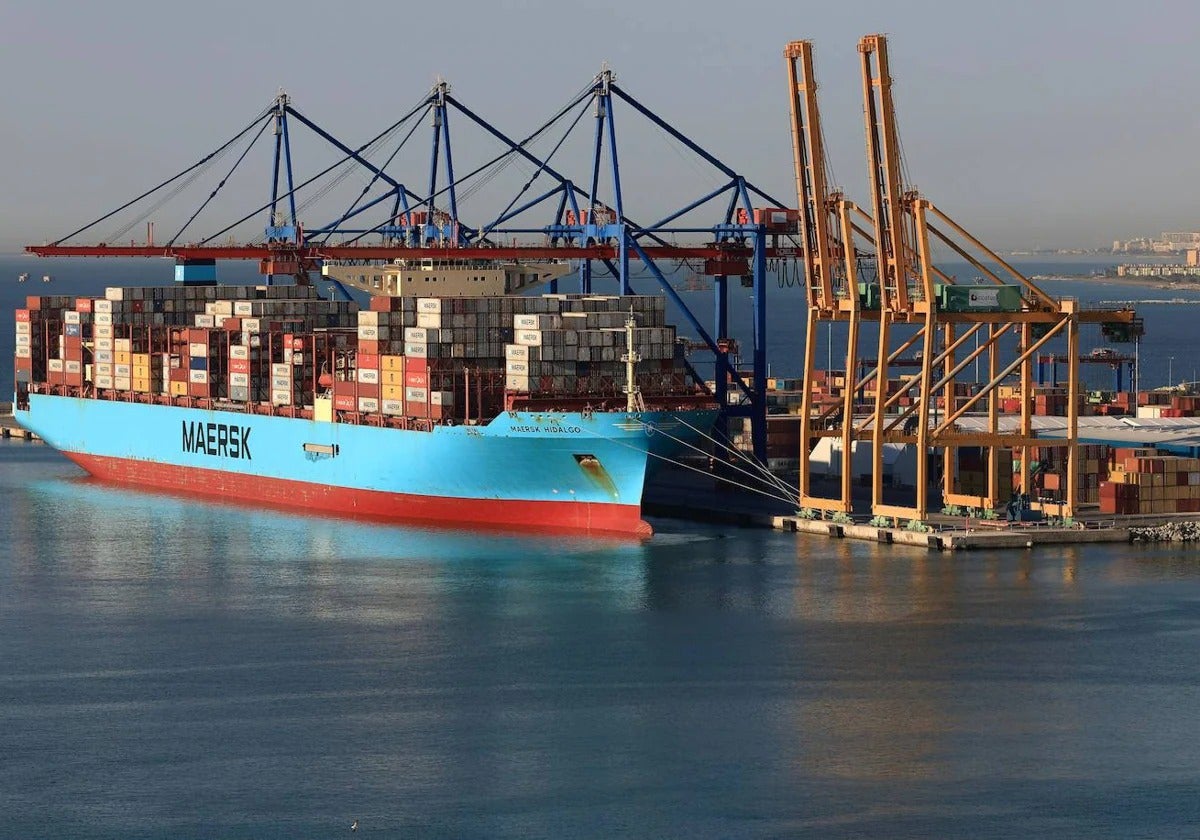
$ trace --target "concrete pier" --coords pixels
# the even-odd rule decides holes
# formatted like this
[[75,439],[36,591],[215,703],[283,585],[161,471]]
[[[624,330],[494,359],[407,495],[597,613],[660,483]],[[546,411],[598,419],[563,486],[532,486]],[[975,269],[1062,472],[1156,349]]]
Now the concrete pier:
[[17,424],[13,416],[11,403],[0,403],[0,438],[9,439],[19,439],[29,441],[40,442],[40,438],[30,431]]

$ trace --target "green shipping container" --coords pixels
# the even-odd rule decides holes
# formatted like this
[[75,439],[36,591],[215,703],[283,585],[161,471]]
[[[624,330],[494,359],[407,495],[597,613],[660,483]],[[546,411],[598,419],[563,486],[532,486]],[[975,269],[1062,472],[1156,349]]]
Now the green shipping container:
[[995,286],[938,284],[935,290],[937,294],[939,309],[948,312],[1020,312],[1024,306],[1020,287],[1013,285]]

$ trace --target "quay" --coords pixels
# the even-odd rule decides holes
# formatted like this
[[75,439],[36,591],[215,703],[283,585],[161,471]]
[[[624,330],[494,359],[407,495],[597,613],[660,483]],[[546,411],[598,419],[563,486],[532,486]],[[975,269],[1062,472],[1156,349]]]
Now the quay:
[[858,540],[939,551],[1024,550],[1055,546],[1134,542],[1134,530],[1181,525],[1198,521],[1194,514],[1170,514],[1112,515],[1086,509],[1069,528],[1047,524],[931,514],[924,526],[929,530],[917,531],[902,527],[882,527],[870,523],[865,514],[836,520],[828,518],[807,518],[780,500],[768,498],[675,469],[668,469],[648,483],[643,508],[646,515],[751,528],[765,528],[837,539]]
[[17,424],[13,416],[11,403],[0,403],[0,438],[7,439],[18,439],[37,442],[41,440],[37,435]]

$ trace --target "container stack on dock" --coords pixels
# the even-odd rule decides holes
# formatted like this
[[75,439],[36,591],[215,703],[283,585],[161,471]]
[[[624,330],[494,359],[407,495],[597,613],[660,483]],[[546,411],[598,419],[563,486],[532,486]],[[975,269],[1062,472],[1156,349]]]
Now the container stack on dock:
[[1200,513],[1200,459],[1165,455],[1153,449],[1132,449],[1118,448],[1113,451],[1112,467],[1107,480],[1099,486],[1100,509],[1103,514],[1144,514]]
[[360,312],[356,304],[321,300],[306,286],[180,286],[161,288],[109,288],[104,298],[30,297],[17,314],[17,382],[23,387],[39,383],[119,400],[123,396],[214,401],[317,413],[355,422],[402,417],[434,421],[489,418],[521,401],[545,399],[602,400],[621,396],[625,380],[626,318],[636,318],[637,383],[647,395],[694,394],[672,328],[665,326],[665,299],[651,296],[552,295],[536,297],[371,298],[370,309]]

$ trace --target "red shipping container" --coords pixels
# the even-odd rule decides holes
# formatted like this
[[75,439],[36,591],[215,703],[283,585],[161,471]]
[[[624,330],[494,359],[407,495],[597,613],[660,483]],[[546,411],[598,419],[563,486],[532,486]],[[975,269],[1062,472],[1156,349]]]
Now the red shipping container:
[[354,394],[339,394],[335,392],[333,403],[333,409],[341,411],[355,411],[357,406],[357,400]]
[[206,397],[210,396],[210,385],[207,383],[200,383],[188,382],[188,395],[192,397]]
[[60,385],[64,384],[64,374],[60,371],[48,371],[46,375],[46,382],[50,385]]
[[223,321],[221,327],[224,330],[228,332],[240,332],[242,329],[240,317],[226,317]]
[[370,384],[359,382],[357,385],[357,396],[360,398],[368,398],[379,399],[381,395],[381,387],[378,383]]
[[338,380],[334,382],[334,392],[335,396],[344,396],[352,398],[356,398],[358,383],[352,380],[348,381]]
[[17,357],[15,360],[15,370],[20,371],[32,371],[32,358]]
[[228,363],[230,373],[246,374],[250,374],[250,363],[248,359],[230,359]]
[[30,313],[28,309],[15,309],[15,320],[19,323],[26,323],[30,321]]
[[414,372],[406,368],[404,375],[404,382],[406,387],[420,388],[424,388],[428,387],[429,378],[428,373],[423,371],[419,372]]
[[85,298],[76,298],[75,311],[83,313],[89,313],[93,311],[93,299],[84,297]]
[[359,369],[368,369],[379,370],[379,355],[377,354],[359,352],[357,356],[357,365]]
[[169,372],[169,381],[174,382],[187,382],[189,379],[189,370],[185,368],[171,368]]
[[83,383],[83,372],[77,373],[64,373],[63,376],[64,384],[69,386],[82,387]]
[[423,402],[407,401],[406,399],[404,406],[405,413],[410,416],[420,418],[427,418],[429,415],[429,407]]
[[406,373],[427,373],[429,369],[429,360],[425,358],[410,357],[406,357],[404,367]]
[[357,342],[360,364],[362,367],[361,359],[363,356],[380,355],[380,343],[378,340],[360,339]]
[[41,310],[41,298],[38,296],[28,296],[26,299],[26,308],[30,310]]

